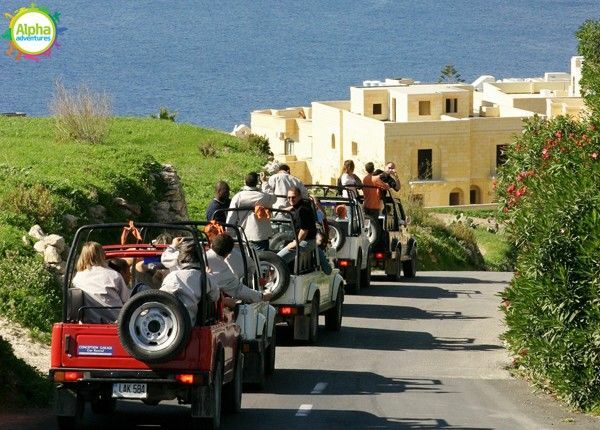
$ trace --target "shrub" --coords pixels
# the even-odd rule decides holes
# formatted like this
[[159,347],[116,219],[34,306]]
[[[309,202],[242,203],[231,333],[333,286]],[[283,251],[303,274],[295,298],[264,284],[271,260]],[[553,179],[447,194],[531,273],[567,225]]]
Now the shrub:
[[54,218],[56,210],[51,191],[43,185],[38,183],[31,186],[24,184],[19,184],[5,196],[2,203],[3,208],[14,213],[17,217],[21,217],[22,221],[18,224],[25,225],[28,223],[32,225],[37,223],[47,227]]
[[258,155],[267,156],[272,156],[273,154],[271,150],[270,151],[270,146],[268,138],[253,134],[249,134],[247,141],[248,149],[254,153]]
[[40,257],[15,256],[11,258],[0,259],[0,312],[9,318],[20,323],[24,326],[40,332],[49,332],[52,324],[60,319],[61,301],[61,288],[55,276],[44,267]]
[[499,185],[499,194],[508,223],[508,233],[518,253],[515,276],[504,294],[509,305],[505,310],[508,329],[505,335],[509,348],[525,371],[541,384],[548,385],[561,397],[575,406],[589,410],[600,404],[600,227],[600,134],[594,119],[581,122],[562,117],[549,121],[536,117],[526,122],[524,133],[508,151],[508,161],[502,170]]
[[55,128],[57,141],[68,141],[72,140],[95,144],[102,143],[107,136],[109,131],[108,119],[111,113],[111,103],[108,95],[94,92],[88,87],[82,84],[75,91],[69,91],[59,79],[55,84],[55,88],[50,108],[55,118]]
[[212,157],[216,157],[218,154],[218,152],[215,146],[212,142],[204,142],[199,145],[198,149],[201,155],[206,158]]
[[170,121],[175,122],[177,114],[177,112],[171,112],[165,107],[160,107],[159,109],[159,113],[155,115],[155,114],[151,115],[151,117],[155,119],[166,120]]

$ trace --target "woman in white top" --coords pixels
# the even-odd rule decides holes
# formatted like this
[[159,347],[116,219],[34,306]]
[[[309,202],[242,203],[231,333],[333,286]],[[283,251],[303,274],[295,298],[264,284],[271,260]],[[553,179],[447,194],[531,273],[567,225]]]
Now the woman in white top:
[[[345,160],[343,165],[342,174],[340,178],[340,185],[343,186],[348,187],[348,189],[352,189],[356,194],[356,186],[362,185],[360,178],[356,175],[354,173],[355,166],[353,160]],[[345,189],[342,194],[344,197],[348,197],[348,193]]]
[[112,323],[118,319],[120,309],[129,297],[130,293],[121,275],[117,271],[107,268],[104,251],[98,242],[86,242],[83,247],[76,266],[77,272],[72,281],[73,286],[82,290],[85,295],[84,306],[97,307],[99,309],[86,309],[84,315],[84,322]]

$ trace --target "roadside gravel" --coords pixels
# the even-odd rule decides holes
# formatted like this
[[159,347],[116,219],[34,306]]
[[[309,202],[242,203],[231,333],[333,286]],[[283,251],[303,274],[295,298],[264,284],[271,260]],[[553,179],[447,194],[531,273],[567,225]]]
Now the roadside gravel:
[[50,362],[50,346],[32,339],[28,330],[15,323],[0,316],[0,336],[9,342],[12,346],[15,357],[22,359],[31,366],[36,368],[43,373],[48,373]]

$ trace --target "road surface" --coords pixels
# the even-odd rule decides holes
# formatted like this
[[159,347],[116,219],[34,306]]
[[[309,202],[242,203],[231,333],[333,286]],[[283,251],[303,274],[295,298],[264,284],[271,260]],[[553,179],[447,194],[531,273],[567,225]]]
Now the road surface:
[[[222,429],[274,428],[315,430],[328,429],[600,429],[600,419],[571,412],[548,396],[534,391],[526,382],[512,378],[506,369],[509,359],[499,338],[503,330],[497,293],[504,289],[511,277],[511,273],[471,272],[425,272],[410,280],[393,284],[375,276],[372,286],[357,296],[345,296],[343,329],[338,333],[325,332],[322,319],[318,346],[297,346],[282,338],[277,350],[276,373],[261,392],[244,392],[242,410],[238,415],[223,417]],[[188,407],[172,404],[156,408],[123,401],[111,418],[99,418],[86,411],[87,428],[174,429],[189,428]],[[43,429],[56,428],[50,411],[32,411],[26,415],[0,416],[0,429]]]

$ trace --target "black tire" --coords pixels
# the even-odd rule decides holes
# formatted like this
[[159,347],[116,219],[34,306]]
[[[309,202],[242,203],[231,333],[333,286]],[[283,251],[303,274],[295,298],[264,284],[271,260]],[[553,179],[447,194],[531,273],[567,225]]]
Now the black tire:
[[371,258],[370,253],[367,257],[367,264],[365,269],[361,270],[360,279],[361,277],[361,288],[365,289],[370,287],[371,277]]
[[411,259],[406,261],[403,261],[402,264],[403,270],[403,274],[405,278],[413,278],[416,276],[417,268],[417,252],[414,248],[411,254]]
[[395,253],[396,256],[394,260],[394,273],[387,273],[386,276],[389,281],[399,281],[401,280],[402,268],[401,253],[401,249],[399,248],[398,247]]
[[266,361],[265,370],[267,375],[269,376],[273,375],[275,370],[276,352],[276,329],[277,328],[273,327],[272,335],[270,339],[269,346],[267,347],[267,351],[265,355]]
[[243,378],[243,364],[244,356],[242,352],[242,343],[240,339],[238,343],[234,372],[234,377],[232,381],[223,388],[222,406],[225,413],[238,413],[241,409]]
[[117,322],[120,341],[126,351],[135,358],[146,363],[162,363],[170,360],[178,356],[188,342],[191,330],[191,323],[189,314],[183,303],[172,294],[158,290],[146,290],[135,295],[126,302],[121,311]]
[[272,292],[273,296],[271,300],[275,300],[282,296],[288,289],[290,282],[290,274],[288,266],[278,255],[270,251],[261,251],[258,253],[260,272],[260,276],[267,279],[267,285],[264,287],[267,288]]
[[365,214],[365,218],[370,221],[369,222],[368,234],[369,242],[372,245],[378,242],[383,235],[383,231],[378,219],[374,216]]
[[272,236],[270,240],[269,247],[272,250],[276,252],[282,249],[288,243],[294,240],[295,238],[292,232],[279,232]]
[[198,430],[219,430],[221,422],[222,389],[223,375],[223,366],[221,357],[219,357],[215,367],[213,381],[211,385],[212,394],[211,396],[214,401],[214,413],[212,417],[192,417],[192,428]]
[[341,223],[334,221],[328,221],[329,229],[329,242],[331,246],[335,251],[339,251],[345,243],[346,237],[346,233],[342,227]]
[[111,397],[111,392],[100,392],[95,398],[91,400],[91,408],[94,414],[105,415],[110,414],[114,412],[116,408],[116,399]]
[[359,293],[361,289],[361,269],[362,259],[361,252],[359,249],[359,254],[358,259],[354,268],[355,272],[354,278],[352,283],[347,283],[348,289],[349,294],[355,295]]
[[327,330],[332,331],[340,331],[342,323],[343,311],[343,304],[344,296],[343,287],[344,286],[340,285],[336,298],[336,302],[334,307],[328,310],[325,314],[325,326]]
[[311,311],[309,323],[309,331],[308,344],[316,344],[318,340],[319,318],[319,295],[315,294],[311,302]]

